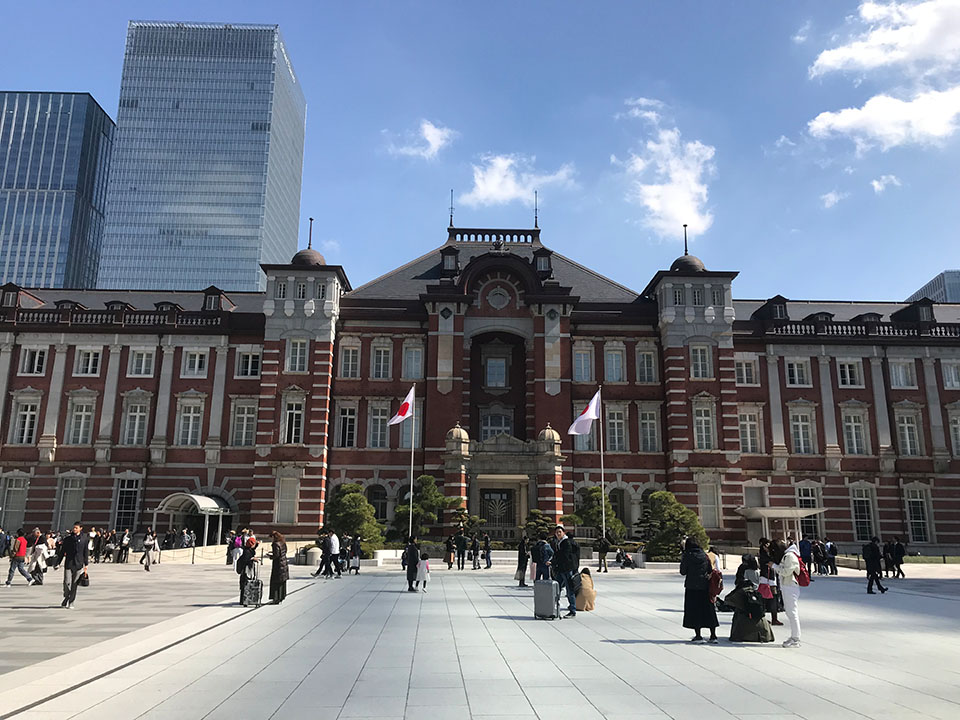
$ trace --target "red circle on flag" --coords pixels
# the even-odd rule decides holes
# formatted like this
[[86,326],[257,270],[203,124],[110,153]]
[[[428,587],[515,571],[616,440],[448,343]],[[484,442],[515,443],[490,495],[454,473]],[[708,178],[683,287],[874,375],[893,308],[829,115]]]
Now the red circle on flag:
[[398,411],[397,415],[400,416],[406,415],[409,409],[409,403],[404,401],[401,405]]

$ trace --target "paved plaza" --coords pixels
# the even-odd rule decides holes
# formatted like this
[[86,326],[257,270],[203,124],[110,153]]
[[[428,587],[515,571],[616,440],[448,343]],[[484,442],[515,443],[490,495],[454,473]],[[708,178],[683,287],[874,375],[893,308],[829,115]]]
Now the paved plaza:
[[[24,587],[9,589],[0,598],[4,615],[3,655],[67,652],[0,675],[0,716],[22,718],[127,718],[328,720],[352,718],[544,718],[803,719],[807,720],[957,718],[960,714],[960,670],[959,574],[954,567],[907,567],[910,579],[891,583],[887,595],[866,596],[861,573],[818,579],[802,596],[803,647],[791,650],[775,645],[692,646],[681,623],[682,579],[671,565],[636,571],[614,570],[597,578],[598,610],[556,623],[532,618],[532,590],[516,588],[509,571],[435,571],[428,593],[408,594],[399,571],[363,571],[360,576],[326,581],[309,579],[306,568],[293,568],[287,602],[254,610],[233,606],[236,575],[224,566],[162,566],[148,577],[119,568],[105,568],[75,611],[21,609],[35,598]],[[148,607],[164,619],[148,627],[140,610]],[[74,638],[88,632],[101,632],[96,643]],[[730,617],[724,615],[719,635],[725,639]],[[34,589],[55,597],[54,586]],[[220,590],[221,606],[208,602]],[[167,595],[161,610],[154,594]]]

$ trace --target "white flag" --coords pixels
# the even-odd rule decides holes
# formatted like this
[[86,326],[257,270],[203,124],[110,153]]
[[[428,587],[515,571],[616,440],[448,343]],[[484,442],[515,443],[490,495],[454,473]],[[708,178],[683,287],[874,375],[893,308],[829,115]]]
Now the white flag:
[[599,418],[601,392],[599,388],[597,392],[593,397],[587,406],[571,425],[568,430],[568,434],[573,435],[585,435],[590,433],[593,421]]
[[396,415],[388,421],[388,425],[392,425],[399,424],[413,415],[415,386],[412,386],[404,400],[401,404]]

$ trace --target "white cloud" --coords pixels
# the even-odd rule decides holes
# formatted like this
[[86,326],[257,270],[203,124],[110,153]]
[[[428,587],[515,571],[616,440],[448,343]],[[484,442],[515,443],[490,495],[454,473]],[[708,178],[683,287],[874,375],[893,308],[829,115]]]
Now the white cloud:
[[902,145],[915,144],[934,144],[947,138],[957,130],[957,120],[960,115],[960,85],[943,91],[930,90],[919,93],[909,100],[903,100],[883,94],[872,97],[861,108],[847,108],[837,111],[823,112],[808,123],[809,132],[815,137],[825,138],[837,135],[849,136],[857,145],[859,151],[878,145],[884,150]]
[[843,200],[850,196],[849,194],[844,192],[840,192],[833,190],[820,196],[820,201],[821,199],[824,208],[828,209],[833,207]]
[[658,124],[661,119],[661,114],[657,111],[664,108],[664,103],[658,100],[644,97],[638,97],[625,100],[624,103],[627,107],[626,111],[615,115],[615,119],[630,118],[642,119],[653,124]]
[[781,135],[775,142],[774,144],[777,149],[786,148],[784,147],[790,148],[795,147],[796,143],[791,140],[784,135]]
[[901,186],[901,181],[894,175],[888,174],[886,175],[881,175],[879,179],[872,180],[870,184],[876,194],[881,194],[889,186],[893,186],[897,187]]
[[812,25],[811,21],[807,20],[790,39],[796,44],[802,44],[807,41]]
[[531,207],[534,202],[534,192],[548,186],[563,187],[573,187],[575,171],[572,164],[565,164],[551,174],[537,171],[534,166],[535,158],[514,154],[509,155],[487,155],[481,158],[481,165],[473,165],[473,174],[474,186],[469,192],[460,196],[460,202],[470,206],[479,206],[502,205],[518,200]]
[[406,144],[400,145],[391,144],[388,149],[391,154],[405,156],[418,157],[429,160],[435,158],[441,150],[447,146],[459,135],[455,130],[432,123],[424,118],[421,122],[416,137]]
[[913,75],[924,75],[954,68],[960,60],[960,0],[922,0],[918,2],[895,2],[883,3],[867,1],[861,3],[858,10],[860,24],[864,26],[863,31],[849,39],[846,43],[820,53],[809,70],[810,77],[818,77],[830,72],[845,71],[863,72],[886,67],[898,67]]

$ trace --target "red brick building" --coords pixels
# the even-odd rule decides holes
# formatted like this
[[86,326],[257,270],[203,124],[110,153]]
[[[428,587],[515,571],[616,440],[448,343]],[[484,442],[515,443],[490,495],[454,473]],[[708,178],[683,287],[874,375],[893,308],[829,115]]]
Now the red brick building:
[[[300,251],[289,265],[266,265],[266,293],[34,290],[8,285],[0,290],[0,523],[7,531],[21,525],[62,528],[78,517],[97,527],[193,526],[200,536],[242,524],[308,537],[322,521],[326,493],[339,482],[360,482],[382,518],[389,519],[409,484],[410,442],[414,442],[414,472],[435,475],[448,495],[466,498],[470,511],[485,516],[494,535],[510,538],[530,507],[556,516],[573,510],[577,493],[600,482],[599,438],[565,436],[566,427],[603,383],[606,485],[617,515],[630,527],[640,516],[644,490],[666,488],[698,513],[713,539],[738,543],[788,526],[851,545],[873,534],[907,537],[915,550],[960,546],[960,306],[919,301],[909,304],[732,299],[733,272],[709,271],[694,256],[684,255],[636,292],[544,247],[538,230],[449,229],[446,244],[355,290],[341,267],[329,265],[313,250]],[[411,385],[416,385],[416,418],[399,426],[386,426]]]

